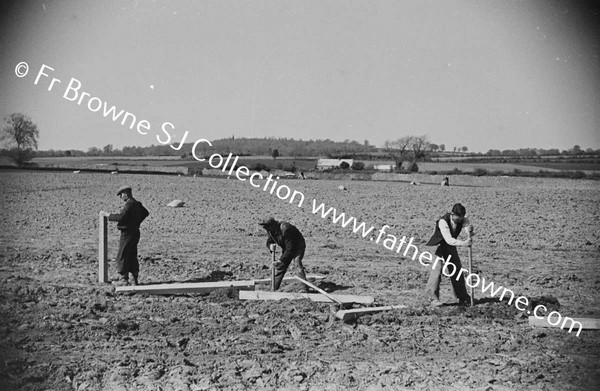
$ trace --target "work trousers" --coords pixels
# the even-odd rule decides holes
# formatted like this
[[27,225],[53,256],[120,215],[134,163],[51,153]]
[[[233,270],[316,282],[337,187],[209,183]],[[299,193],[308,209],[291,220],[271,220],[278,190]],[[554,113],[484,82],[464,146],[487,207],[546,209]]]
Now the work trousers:
[[[274,281],[274,289],[276,292],[279,288],[287,271],[287,270],[291,263],[295,263],[296,269],[296,275],[302,279],[306,280],[305,268],[302,261],[304,256],[305,248],[301,247],[296,254],[287,262],[280,262],[282,261],[275,262],[274,267],[275,272]],[[304,291],[308,292],[308,287],[304,284],[300,283],[302,286]]]
[[126,278],[128,277],[128,273],[130,273],[137,277],[139,271],[138,254],[137,246],[140,238],[140,233],[139,229],[128,229],[124,230],[121,230],[121,234],[119,243],[119,247],[116,259],[117,272]]
[[430,300],[439,300],[439,295],[442,272],[445,263],[449,256],[451,256],[447,266],[444,268],[444,274],[447,275],[453,274],[450,278],[455,296],[461,301],[471,301],[465,285],[465,281],[464,272],[457,278],[462,267],[460,259],[457,250],[455,246],[439,246],[436,251],[435,255],[444,259],[446,261],[438,261],[435,266],[431,271],[429,277],[426,287],[426,293]]

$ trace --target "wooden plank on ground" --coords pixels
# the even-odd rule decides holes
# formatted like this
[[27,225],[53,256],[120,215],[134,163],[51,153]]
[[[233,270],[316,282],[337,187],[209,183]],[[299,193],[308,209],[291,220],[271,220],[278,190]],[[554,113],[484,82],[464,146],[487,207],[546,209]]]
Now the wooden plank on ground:
[[[314,294],[294,292],[280,292],[258,291],[239,291],[239,298],[243,300],[275,300],[288,299],[292,300],[301,299],[308,299],[317,302],[328,302],[330,303],[335,302],[323,294]],[[355,303],[368,305],[374,303],[374,298],[369,296],[345,295],[335,295],[342,303],[347,304]]]
[[[534,316],[529,316],[529,325],[531,326],[553,328],[551,327],[557,328],[570,329],[573,324],[573,330],[580,330],[579,324],[581,324],[581,329],[600,329],[600,319],[588,318],[568,318],[561,319],[554,317],[557,319],[551,319],[553,323],[559,320],[558,324],[554,325],[548,323],[548,318],[539,319]],[[569,319],[572,319],[572,323]],[[578,324],[573,322],[578,322]]]
[[336,296],[330,294],[311,283],[297,276],[294,276],[295,279],[301,282],[311,288],[322,294],[338,304],[343,308],[344,304],[343,302],[339,300]]
[[355,319],[361,316],[375,313],[397,309],[409,308],[405,305],[396,305],[394,306],[387,306],[375,307],[361,308],[355,309],[341,310],[336,312],[336,317],[344,321]]
[[216,282],[205,282],[183,283],[161,284],[155,284],[132,286],[126,286],[116,287],[116,292],[119,293],[132,292],[150,294],[176,294],[199,293],[208,293],[215,290],[224,288],[233,287],[243,290],[254,290],[254,281],[218,281]]
[[[307,279],[310,281],[320,280],[325,278],[324,276],[316,275],[307,275]],[[263,283],[270,283],[272,279],[268,278],[264,278],[266,279],[257,279],[253,280],[256,284]],[[289,282],[296,281],[295,277],[284,277],[282,282]]]

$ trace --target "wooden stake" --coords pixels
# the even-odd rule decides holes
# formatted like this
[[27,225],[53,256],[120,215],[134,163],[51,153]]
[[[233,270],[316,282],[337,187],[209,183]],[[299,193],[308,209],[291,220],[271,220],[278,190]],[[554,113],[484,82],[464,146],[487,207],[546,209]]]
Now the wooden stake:
[[540,319],[534,316],[530,316],[528,319],[530,326],[542,327],[551,328],[561,328],[568,331],[572,329],[573,330],[577,330],[577,336],[579,333],[582,329],[600,329],[600,319],[588,318],[569,318],[565,317],[564,319],[558,318],[559,322],[555,325],[550,324],[547,318]]
[[377,307],[363,308],[344,310],[337,311],[336,317],[344,321],[355,319],[361,316],[369,314],[398,309],[409,308],[405,305],[398,305],[394,306],[387,306]]
[[165,284],[155,284],[132,286],[124,286],[116,287],[115,291],[119,293],[130,292],[153,294],[176,294],[199,293],[207,293],[219,289],[233,287],[240,289],[253,290],[254,288],[254,281],[218,281],[216,282],[179,283]]
[[[321,280],[325,278],[325,276],[308,274],[310,275],[306,275],[308,281],[311,282],[314,280]],[[271,278],[266,278],[264,279],[254,279],[253,281],[257,284],[270,284],[271,280]],[[282,281],[283,282],[287,282],[292,281],[290,280],[296,281],[295,277],[284,277]]]
[[[255,283],[266,282],[270,282],[270,279],[264,279],[260,280],[248,280],[228,281],[206,282],[171,283],[161,284],[162,283],[133,286],[116,287],[116,292],[136,292],[152,294],[175,294],[196,293],[209,292],[215,289],[232,286],[241,289],[245,289],[254,290]],[[283,280],[295,280],[295,277],[287,277]],[[315,278],[324,278],[321,276],[312,276]]]
[[108,260],[107,256],[108,252],[107,229],[108,223],[108,217],[100,211],[99,220],[99,260],[98,279],[99,283],[108,283]]
[[[239,298],[242,300],[278,300],[287,299],[291,300],[306,299],[317,302],[326,302],[333,303],[334,301],[322,294],[314,294],[295,292],[280,292],[258,291],[239,291]],[[345,295],[335,295],[339,300],[345,304],[355,303],[368,305],[374,303],[374,298],[369,296]]]

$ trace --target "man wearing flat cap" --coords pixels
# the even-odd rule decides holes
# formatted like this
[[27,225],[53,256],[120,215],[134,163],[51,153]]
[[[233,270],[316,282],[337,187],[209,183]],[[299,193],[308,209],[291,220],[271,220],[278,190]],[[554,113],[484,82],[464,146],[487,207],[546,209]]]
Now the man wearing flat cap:
[[[283,280],[285,274],[292,261],[296,262],[297,271],[298,277],[306,280],[305,270],[302,261],[306,247],[304,238],[298,229],[293,225],[287,222],[279,222],[272,217],[268,217],[259,223],[267,232],[268,238],[266,244],[271,252],[271,244],[278,244],[282,249],[282,254],[278,262],[275,262],[274,267],[275,272],[274,279],[274,291],[278,290]],[[308,287],[302,283],[302,290],[308,293]]]
[[[456,246],[471,246],[473,232],[473,228],[469,220],[466,216],[466,208],[460,203],[454,204],[451,212],[446,214],[437,220],[434,233],[425,246],[438,246],[435,255],[442,258],[455,266],[456,273],[450,277],[455,296],[458,298],[460,305],[467,305],[471,301],[465,285],[465,278],[462,273],[458,273],[462,267],[460,259],[457,250]],[[436,262],[435,266],[430,273],[426,288],[426,293],[431,301],[431,305],[435,307],[443,305],[439,298],[441,277],[444,265],[443,262]],[[468,236],[466,240],[461,240],[457,239],[463,228],[468,232]]]
[[108,216],[108,220],[117,222],[117,227],[121,232],[118,251],[116,259],[117,271],[119,274],[119,279],[116,284],[119,285],[129,285],[129,273],[133,278],[131,284],[136,286],[138,283],[139,267],[137,246],[140,238],[140,232],[139,228],[141,223],[149,214],[148,210],[138,201],[133,198],[131,186],[124,186],[118,190],[117,194],[125,203],[120,213],[115,213],[111,214],[103,212],[104,215]]

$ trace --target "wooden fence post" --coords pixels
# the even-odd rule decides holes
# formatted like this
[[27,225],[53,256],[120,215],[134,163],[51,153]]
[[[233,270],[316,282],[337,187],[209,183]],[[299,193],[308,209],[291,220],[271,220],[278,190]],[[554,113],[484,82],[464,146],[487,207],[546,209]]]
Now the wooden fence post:
[[101,212],[99,216],[99,271],[98,278],[100,283],[108,283],[108,261],[107,256],[108,250],[107,231],[108,221],[108,217]]

